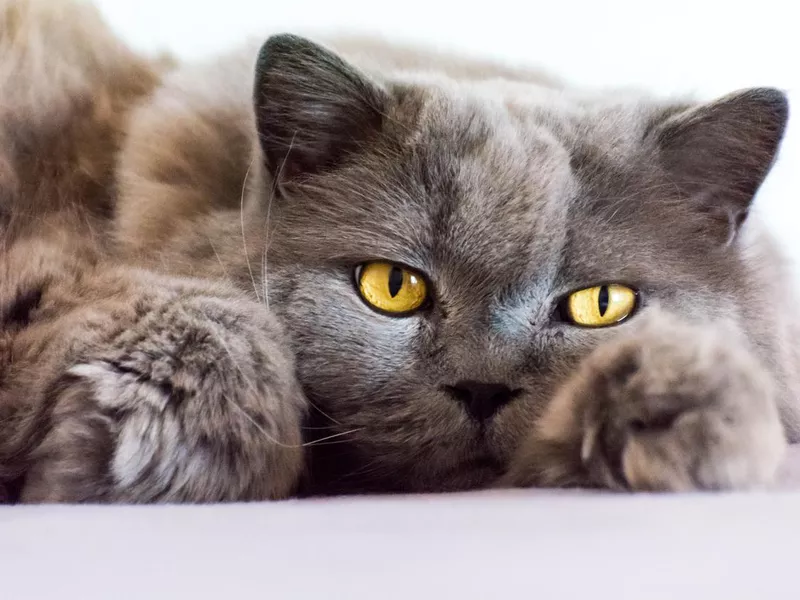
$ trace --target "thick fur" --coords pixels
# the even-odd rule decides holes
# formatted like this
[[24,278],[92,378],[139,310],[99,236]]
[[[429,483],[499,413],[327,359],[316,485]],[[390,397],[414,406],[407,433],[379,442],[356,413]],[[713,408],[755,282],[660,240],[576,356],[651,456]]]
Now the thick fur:
[[[0,90],[16,89],[0,114],[0,224],[5,238],[0,261],[0,482],[9,498],[25,501],[209,501],[277,498],[300,494],[454,490],[507,485],[589,485],[643,490],[736,489],[765,485],[773,477],[787,441],[800,438],[797,324],[788,276],[770,240],[749,213],[750,203],[774,160],[787,119],[786,97],[772,89],[745,90],[708,104],[574,90],[541,73],[356,40],[331,40],[327,47],[285,34],[205,65],[181,66],[136,57],[111,36],[91,9],[67,3],[13,0],[0,4]],[[414,316],[393,319],[367,308],[352,283],[355,267],[375,258],[403,263],[427,275],[434,301]],[[640,309],[621,325],[602,329],[578,328],[559,318],[558,303],[569,291],[605,282],[624,282],[640,291]],[[504,384],[518,393],[489,420],[475,420],[449,390],[464,379]]]

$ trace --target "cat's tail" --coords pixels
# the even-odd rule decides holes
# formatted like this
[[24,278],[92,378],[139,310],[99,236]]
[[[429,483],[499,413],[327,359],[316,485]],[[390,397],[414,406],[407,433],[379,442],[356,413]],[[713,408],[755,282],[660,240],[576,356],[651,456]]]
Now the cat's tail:
[[137,55],[116,37],[93,6],[74,0],[0,0],[0,237],[6,242],[29,225],[53,214],[82,212],[81,219],[103,218],[112,212],[113,200],[110,196],[115,156],[123,134],[126,115],[131,106],[151,92],[159,81],[160,64]]

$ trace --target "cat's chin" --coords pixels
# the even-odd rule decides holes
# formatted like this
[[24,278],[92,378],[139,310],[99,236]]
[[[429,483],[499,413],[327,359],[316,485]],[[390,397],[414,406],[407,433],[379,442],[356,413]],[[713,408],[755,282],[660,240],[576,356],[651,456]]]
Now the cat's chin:
[[499,460],[489,455],[485,455],[463,461],[454,468],[431,481],[430,489],[413,490],[419,492],[435,492],[464,491],[489,487],[504,473],[505,467]]
[[300,491],[302,496],[405,493],[422,493],[455,492],[492,487],[507,469],[507,465],[493,454],[485,451],[455,460],[446,466],[433,462],[421,461],[410,464],[389,464],[379,465],[373,460],[370,468],[364,467],[369,462],[356,450],[344,444],[326,449],[317,447],[310,465],[311,469]]

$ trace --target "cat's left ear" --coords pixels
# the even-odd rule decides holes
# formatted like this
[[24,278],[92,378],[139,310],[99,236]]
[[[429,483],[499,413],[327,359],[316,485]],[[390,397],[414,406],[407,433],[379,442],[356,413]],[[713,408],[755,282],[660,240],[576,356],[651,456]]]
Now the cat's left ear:
[[787,124],[789,111],[787,98],[780,90],[769,88],[753,88],[734,93],[711,103],[683,110],[661,122],[654,130],[662,164],[671,180],[683,195],[699,203],[701,207],[721,220],[727,220],[729,235],[733,234],[746,217],[752,200],[768,173],[775,159]]
[[283,183],[337,167],[351,155],[358,152],[380,130],[387,97],[385,90],[343,59],[325,48],[304,38],[287,34],[270,37],[262,47],[257,61],[254,94],[254,108],[259,138],[267,169],[276,180]]

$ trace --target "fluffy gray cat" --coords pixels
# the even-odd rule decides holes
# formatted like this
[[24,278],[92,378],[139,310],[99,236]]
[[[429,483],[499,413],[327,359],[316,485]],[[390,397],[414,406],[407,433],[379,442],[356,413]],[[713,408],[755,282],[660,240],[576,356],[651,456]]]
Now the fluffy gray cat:
[[320,44],[287,34],[203,66],[182,66],[135,56],[110,34],[94,12],[81,5],[16,0],[0,7],[0,226],[5,243],[0,252],[0,486],[11,502],[207,502],[340,493],[449,491],[498,486],[598,486],[631,490],[743,489],[769,484],[789,442],[800,438],[797,321],[788,273],[767,234],[747,212],[775,158],[788,118],[787,99],[778,89],[747,89],[707,104],[576,90],[538,73],[349,39]]

